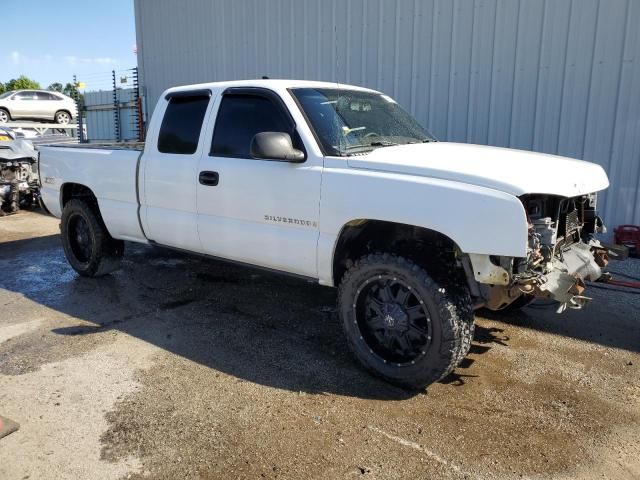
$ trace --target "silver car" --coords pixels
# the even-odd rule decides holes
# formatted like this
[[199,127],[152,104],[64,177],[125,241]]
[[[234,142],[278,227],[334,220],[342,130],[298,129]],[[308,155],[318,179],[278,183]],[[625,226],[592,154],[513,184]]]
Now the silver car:
[[59,124],[67,124],[75,118],[77,111],[75,100],[59,92],[36,90],[18,90],[0,94],[0,123],[5,123],[10,120],[25,119],[31,119],[52,120]]

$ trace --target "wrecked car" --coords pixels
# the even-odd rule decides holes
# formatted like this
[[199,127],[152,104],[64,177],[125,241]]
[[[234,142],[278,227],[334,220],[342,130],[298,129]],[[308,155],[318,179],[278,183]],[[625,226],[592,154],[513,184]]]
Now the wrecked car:
[[18,137],[12,129],[0,127],[0,216],[16,212],[22,207],[29,207],[38,201],[39,184],[37,170],[37,153],[31,142]]

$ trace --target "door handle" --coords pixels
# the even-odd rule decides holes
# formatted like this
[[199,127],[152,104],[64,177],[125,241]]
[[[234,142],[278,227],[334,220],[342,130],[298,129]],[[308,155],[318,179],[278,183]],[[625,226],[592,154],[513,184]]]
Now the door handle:
[[206,186],[217,186],[219,181],[219,176],[218,172],[210,171],[201,171],[199,174],[199,183]]

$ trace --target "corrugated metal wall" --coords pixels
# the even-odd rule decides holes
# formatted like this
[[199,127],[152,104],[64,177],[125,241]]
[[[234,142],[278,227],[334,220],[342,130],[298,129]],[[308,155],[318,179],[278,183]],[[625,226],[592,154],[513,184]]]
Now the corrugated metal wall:
[[188,0],[177,6],[172,0],[135,0],[139,67],[150,107],[165,88],[175,85],[218,80],[254,78],[262,76],[340,81],[372,87],[390,93],[441,140],[497,145],[553,153],[598,162],[608,171],[612,185],[601,205],[607,224],[640,223],[640,28],[640,0]]
[[87,138],[88,142],[95,141],[118,140],[129,141],[138,139],[138,117],[135,105],[136,97],[134,88],[117,88],[117,99],[119,106],[117,119],[119,127],[119,135],[116,135],[116,118],[113,105],[113,90],[107,90],[89,91],[84,93]]

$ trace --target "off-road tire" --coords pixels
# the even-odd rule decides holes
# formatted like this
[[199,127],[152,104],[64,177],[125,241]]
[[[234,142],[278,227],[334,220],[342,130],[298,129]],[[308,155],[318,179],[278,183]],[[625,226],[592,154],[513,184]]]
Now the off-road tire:
[[456,367],[460,365],[469,352],[471,348],[475,332],[475,313],[472,304],[472,300],[467,287],[460,284],[452,283],[447,289],[451,297],[456,304],[456,310],[461,323],[461,347],[455,363]]
[[[65,256],[72,267],[79,275],[87,277],[96,277],[105,275],[119,269],[124,251],[124,241],[116,240],[111,237],[97,209],[97,205],[93,205],[86,201],[78,199],[72,199],[64,207],[61,219],[61,230],[62,240]],[[86,259],[79,258],[73,249],[70,227],[70,222],[82,218],[88,227],[88,236],[90,240],[91,252]]]
[[[358,260],[345,274],[338,290],[338,311],[348,344],[355,357],[367,370],[389,382],[401,387],[413,390],[421,390],[451,373],[469,351],[473,334],[473,313],[470,297],[464,285],[444,286],[439,284],[422,268],[410,260],[398,256],[385,253],[367,255]],[[412,289],[422,300],[430,317],[431,333],[431,341],[425,353],[410,363],[399,366],[382,358],[374,353],[363,337],[356,314],[355,303],[364,284],[379,275],[384,276],[391,275]]]

